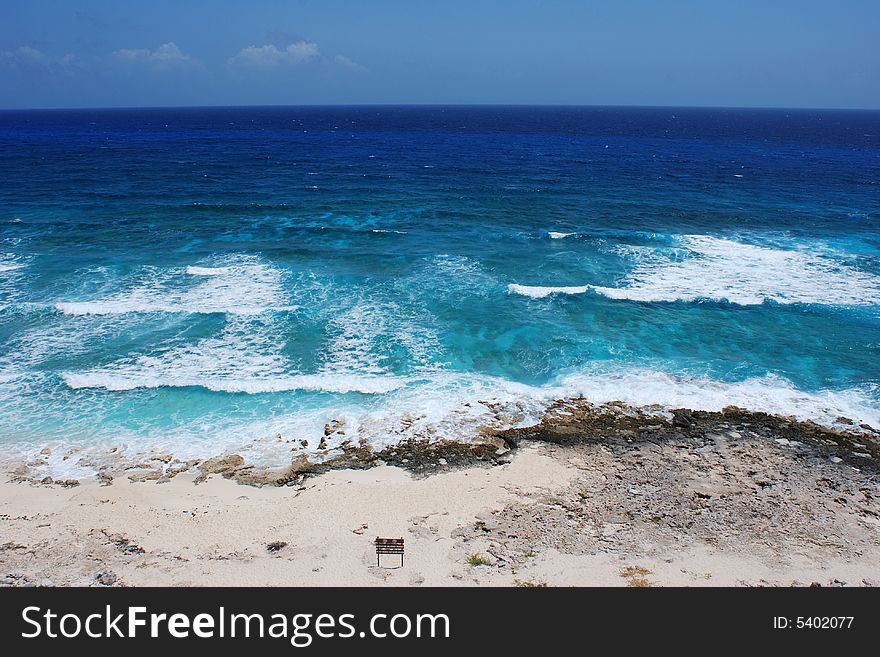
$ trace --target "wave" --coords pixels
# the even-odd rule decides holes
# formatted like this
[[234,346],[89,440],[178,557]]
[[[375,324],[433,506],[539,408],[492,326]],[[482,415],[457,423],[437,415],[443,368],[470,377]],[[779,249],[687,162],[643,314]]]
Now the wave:
[[728,382],[704,376],[677,375],[653,369],[619,367],[603,371],[598,366],[562,376],[545,385],[530,385],[497,377],[442,371],[423,373],[417,377],[334,372],[258,375],[251,372],[211,373],[183,370],[177,372],[114,368],[61,374],[65,384],[71,389],[98,388],[114,391],[167,387],[199,387],[218,392],[255,394],[300,391],[389,395],[380,409],[357,411],[373,418],[417,417],[423,429],[443,427],[447,438],[468,439],[487,421],[486,409],[518,408],[517,413],[506,412],[499,414],[519,425],[537,422],[550,403],[561,398],[581,398],[597,405],[617,401],[636,407],[646,407],[661,411],[683,407],[707,411],[721,411],[725,406],[735,405],[749,410],[814,421],[827,426],[841,426],[838,420],[843,417],[880,428],[880,408],[877,385],[837,390],[804,391],[781,376],[769,375]]
[[575,235],[575,233],[569,232],[568,233],[564,232],[560,232],[550,231],[547,235],[552,239],[563,239],[570,236]]
[[147,372],[115,372],[111,370],[77,373],[61,373],[62,378],[67,386],[72,389],[101,388],[110,391],[126,391],[138,389],[152,389],[166,387],[199,387],[218,392],[256,394],[295,391],[312,391],[342,393],[384,394],[406,385],[408,379],[392,377],[334,374],[304,374],[261,378],[257,377],[237,378],[213,378],[191,377],[184,374],[173,376]]
[[516,284],[511,284],[507,286],[509,292],[533,298],[543,298],[553,294],[583,294],[594,287],[589,285],[581,286],[559,286],[555,287],[547,286],[527,286]]
[[250,316],[234,315],[227,319],[220,333],[190,343],[161,346],[151,353],[122,358],[108,365],[81,372],[64,372],[61,377],[70,388],[100,387],[115,390],[141,388],[201,386],[232,390],[236,382],[253,381],[258,388],[264,380],[279,381],[289,373],[288,363],[281,353],[284,345],[283,334],[273,316]]
[[225,275],[229,273],[230,271],[228,267],[209,267],[187,266],[185,271],[188,275],[201,276],[208,276]]
[[197,314],[226,313],[236,315],[255,315],[267,312],[296,310],[298,306],[287,304],[282,271],[263,263],[253,256],[236,255],[228,258],[218,266],[188,266],[182,271],[190,278],[198,281],[195,285],[180,276],[181,269],[149,269],[138,276],[138,281],[126,291],[102,299],[58,302],[52,305],[57,311],[70,315],[112,315],[134,313],[193,313]]
[[330,321],[333,336],[324,349],[324,362],[319,373],[297,373],[283,353],[287,336],[279,319],[271,315],[248,316],[237,315],[229,316],[220,332],[192,343],[165,346],[147,354],[123,358],[107,365],[80,372],[62,372],[62,379],[70,389],[101,388],[115,391],[167,387],[199,387],[220,392],[264,393],[303,390],[345,393],[352,392],[379,394],[388,392],[406,384],[409,379],[392,375],[383,364],[382,340],[389,340],[409,350],[411,360],[428,357],[418,351],[419,343],[412,343],[419,335],[399,322],[390,323],[390,318],[399,315],[379,306],[356,304],[351,311]]
[[857,306],[880,305],[880,279],[828,256],[803,250],[786,250],[700,235],[684,235],[677,238],[678,248],[623,247],[623,253],[635,258],[635,265],[620,287],[610,287],[593,285],[571,286],[527,286],[512,284],[507,287],[510,292],[541,299],[552,294],[581,294],[591,290],[608,298],[648,302],[690,302],[703,300],[724,301],[740,305],[755,305],[770,301],[782,304],[798,303],[824,305]]
[[349,309],[330,319],[327,325],[328,339],[322,350],[322,373],[333,374],[338,372],[368,374],[388,374],[389,363],[394,359],[394,352],[406,354],[406,361],[414,371],[427,371],[437,366],[437,359],[443,352],[436,330],[425,324],[426,314],[418,315],[403,308],[396,302],[365,299],[360,299]]
[[[65,376],[67,384],[76,388],[93,387],[115,390],[190,384],[224,392],[269,393],[302,390],[369,393],[368,397],[334,400],[333,405],[296,406],[296,411],[257,418],[236,416],[226,411],[207,415],[198,422],[184,421],[162,429],[136,432],[122,425],[101,440],[106,457],[107,441],[131,443],[133,452],[126,455],[135,460],[152,450],[172,453],[182,459],[202,458],[233,450],[256,464],[281,466],[289,464],[292,446],[316,459],[327,458],[344,438],[377,449],[409,440],[472,440],[487,429],[533,425],[558,399],[581,398],[596,405],[617,400],[667,418],[672,408],[685,407],[716,412],[729,405],[817,422],[830,427],[852,429],[851,425],[837,422],[841,416],[880,427],[876,390],[858,389],[805,392],[780,377],[768,376],[727,383],[705,377],[678,376],[651,369],[619,369],[608,371],[588,368],[541,386],[523,384],[502,378],[443,371],[417,381],[391,377],[307,374],[273,377],[222,378],[197,381],[115,377],[96,373]],[[331,452],[316,452],[326,423],[335,421],[345,426],[345,435],[329,439]],[[76,459],[61,463],[62,450],[53,449],[54,467],[76,467]],[[31,445],[33,455],[51,439],[43,434]],[[88,428],[90,445],[102,438]],[[68,424],[59,442],[71,434]],[[301,439],[308,439],[309,445],[299,448]],[[100,462],[97,458],[87,457],[86,462]],[[377,404],[375,394],[384,394]]]
[[118,301],[108,300],[92,302],[56,302],[52,307],[56,310],[66,315],[76,316],[97,315],[116,315],[136,313],[168,313],[201,314],[224,313],[240,315],[256,315],[268,312],[286,312],[299,310],[299,306],[293,305],[265,306],[197,303],[193,304],[126,301],[122,300]]
[[14,271],[25,267],[25,263],[18,257],[12,254],[5,253],[7,254],[0,254],[0,273]]
[[719,411],[732,404],[750,410],[815,421],[826,426],[839,426],[838,418],[845,417],[880,428],[880,407],[876,398],[876,386],[838,390],[803,391],[785,378],[773,375],[754,377],[740,381],[726,382],[704,377],[681,376],[655,370],[632,368],[599,373],[587,371],[568,375],[560,379],[558,384],[564,394],[581,396],[594,403],[620,401],[635,406],[657,405],[668,409],[682,407],[708,411]]

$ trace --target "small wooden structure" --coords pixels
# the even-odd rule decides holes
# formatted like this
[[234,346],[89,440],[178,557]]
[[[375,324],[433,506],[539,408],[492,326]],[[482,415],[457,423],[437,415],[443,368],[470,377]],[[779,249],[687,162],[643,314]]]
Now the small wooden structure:
[[381,554],[396,554],[400,555],[400,567],[404,566],[404,538],[386,538],[376,537],[375,542],[377,557],[377,568],[380,564]]

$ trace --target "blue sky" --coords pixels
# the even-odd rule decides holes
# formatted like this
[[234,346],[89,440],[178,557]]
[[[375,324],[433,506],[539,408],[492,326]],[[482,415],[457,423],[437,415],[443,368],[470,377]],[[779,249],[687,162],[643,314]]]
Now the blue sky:
[[598,2],[566,0],[435,0],[350,0],[150,0],[21,0],[0,0],[0,108],[53,107],[362,103],[507,103],[822,107],[880,108],[880,3],[876,0],[741,0],[726,2],[707,0],[625,0]]

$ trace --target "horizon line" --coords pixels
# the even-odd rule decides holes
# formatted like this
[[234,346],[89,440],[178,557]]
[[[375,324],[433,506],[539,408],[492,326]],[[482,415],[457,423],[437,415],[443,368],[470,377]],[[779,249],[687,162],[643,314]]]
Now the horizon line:
[[414,102],[408,103],[379,102],[375,103],[310,103],[288,104],[236,104],[176,105],[61,106],[39,107],[0,107],[0,112],[75,111],[160,110],[181,109],[310,108],[364,108],[369,107],[384,108],[423,107],[478,108],[595,108],[624,109],[664,109],[749,110],[802,111],[832,111],[875,112],[880,111],[880,107],[777,106],[771,105],[698,105],[638,104],[590,104],[568,103],[459,103]]

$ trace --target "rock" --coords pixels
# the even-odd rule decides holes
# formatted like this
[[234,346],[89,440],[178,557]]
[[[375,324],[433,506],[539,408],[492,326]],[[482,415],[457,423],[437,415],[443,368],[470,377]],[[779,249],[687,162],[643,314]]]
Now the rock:
[[42,485],[43,484],[52,484],[53,482],[53,478],[49,476],[46,477],[41,480]]
[[216,457],[206,460],[199,465],[200,475],[196,478],[196,482],[204,481],[209,474],[220,474],[227,477],[230,476],[244,464],[244,457],[236,454]]
[[111,586],[117,582],[117,576],[109,570],[103,569],[96,573],[95,578],[96,582],[104,586]]
[[14,477],[22,479],[27,478],[30,474],[30,468],[23,464],[14,469],[12,473]]
[[63,460],[65,461],[69,460],[72,456],[80,452],[82,450],[79,448],[72,448],[64,455]]
[[48,447],[44,447],[40,452],[40,454],[45,455],[51,455],[51,449]]
[[302,440],[301,439],[300,444],[303,448],[307,448],[309,445],[309,444],[308,440]]
[[268,552],[274,553],[279,551],[288,545],[288,543],[284,541],[275,541],[275,542],[268,543],[266,547]]
[[324,430],[324,434],[325,436],[329,436],[332,432],[332,430],[330,424],[325,424]]
[[829,460],[834,463],[837,464],[841,463],[842,461],[843,460],[839,457],[835,456],[831,456]]
[[141,482],[159,479],[163,474],[161,470],[155,469],[153,470],[141,471],[129,474],[128,477],[131,482]]
[[155,456],[150,459],[153,461],[159,461],[164,463],[168,463],[172,460],[172,456],[169,452],[164,454]]
[[111,474],[105,471],[97,472],[96,478],[102,486],[107,486],[111,484],[114,478]]
[[840,424],[849,425],[853,425],[855,424],[853,420],[849,418],[842,416],[840,416],[836,418],[836,422]]
[[486,435],[481,438],[481,443],[491,447],[495,447],[494,454],[500,456],[510,451],[510,446],[506,440],[499,436],[490,435]]
[[144,549],[130,540],[125,536],[121,534],[108,534],[103,529],[102,532],[112,544],[116,546],[117,549],[127,555],[140,555],[145,553]]
[[692,412],[688,409],[675,409],[673,413],[672,423],[673,427],[688,428],[693,422]]
[[327,449],[327,445],[326,438],[322,437],[318,447],[319,450],[323,450]]

